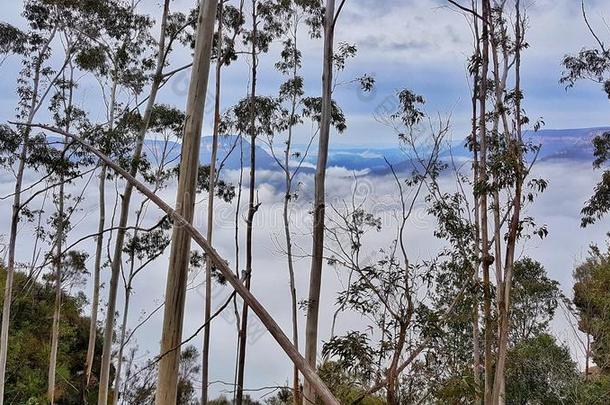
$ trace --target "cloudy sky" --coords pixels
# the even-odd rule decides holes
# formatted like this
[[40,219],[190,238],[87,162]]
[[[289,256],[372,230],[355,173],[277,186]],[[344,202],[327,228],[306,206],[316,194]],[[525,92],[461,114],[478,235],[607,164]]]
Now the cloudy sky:
[[[336,144],[365,145],[395,145],[395,137],[372,118],[375,109],[399,89],[408,88],[426,97],[428,113],[452,114],[453,137],[462,138],[468,125],[469,85],[466,72],[466,61],[472,46],[472,35],[464,16],[442,0],[349,0],[337,27],[336,40],[357,44],[359,50],[358,55],[341,75],[341,80],[345,81],[365,73],[374,75],[378,84],[372,94],[364,95],[353,85],[339,87],[335,95],[348,117],[349,132],[332,140]],[[527,40],[531,47],[524,55],[523,86],[526,98],[525,107],[531,118],[543,118],[547,128],[567,128],[600,126],[608,124],[608,102],[597,86],[585,82],[567,92],[560,83],[562,57],[594,43],[585,26],[580,10],[580,0],[526,0],[529,29]],[[308,92],[314,96],[320,93],[321,63],[321,41],[309,41],[304,44],[304,74]],[[224,107],[229,106],[246,93],[247,82],[244,78],[248,68],[244,60],[226,69],[223,84]],[[276,94],[280,79],[273,68],[278,53],[261,59],[260,94]],[[161,93],[159,100],[183,108],[188,77],[186,72],[174,79]],[[610,4],[603,0],[585,0],[592,24],[602,35],[609,33],[605,21],[610,15]],[[0,121],[13,117],[15,101],[14,81],[4,79],[0,84]],[[96,110],[91,101],[98,89],[97,84],[85,77],[81,79],[81,103],[95,114]],[[3,4],[3,19],[18,25],[23,24],[20,14],[21,1],[10,1]],[[4,78],[16,76],[20,62],[9,58],[0,69]],[[144,0],[141,9],[160,19],[160,0]],[[192,0],[174,0],[171,9],[186,11],[193,4]],[[190,58],[188,52],[178,51],[171,62],[177,67]],[[209,131],[209,118],[206,127]]]
[[[462,139],[468,125],[469,91],[465,61],[470,52],[472,37],[464,16],[441,0],[348,0],[337,29],[337,40],[355,43],[360,51],[341,76],[346,79],[365,73],[374,75],[378,84],[371,95],[363,95],[354,86],[340,87],[335,94],[348,119],[348,129],[344,135],[333,135],[333,145],[368,146],[396,146],[396,136],[372,118],[376,108],[399,89],[408,88],[426,97],[429,114],[452,115],[452,137]],[[580,0],[527,0],[529,24],[528,40],[530,47],[524,55],[523,83],[526,99],[525,107],[532,118],[543,118],[547,128],[577,128],[610,125],[610,103],[597,86],[585,82],[567,92],[559,83],[562,57],[594,43],[580,15]],[[603,225],[580,231],[578,213],[595,182],[589,164],[545,164],[537,170],[551,181],[549,190],[530,212],[549,226],[550,236],[546,241],[534,241],[521,251],[540,260],[569,294],[573,267],[585,254],[589,242],[603,242],[605,231]],[[270,173],[260,176],[259,193],[263,205],[257,217],[262,227],[256,239],[254,291],[288,331],[289,322],[287,278],[281,251],[277,245],[280,195],[266,179]],[[253,387],[284,384],[290,375],[289,365],[271,338],[255,326],[249,350],[247,385]],[[162,257],[136,284],[130,323],[134,325],[163,299],[167,259]],[[235,328],[231,314],[216,323],[213,339],[212,381],[232,382]],[[431,233],[434,224],[424,215],[424,207],[412,224],[408,239],[411,253],[417,260],[432,257],[439,247]],[[0,123],[13,118],[16,103],[15,78],[19,69],[19,60],[9,58],[0,68]],[[242,60],[227,69],[223,81],[225,108],[245,94],[247,64]],[[310,94],[319,95],[321,42],[305,43],[303,71]],[[232,227],[225,224],[232,219],[234,207],[221,205],[218,211],[219,218],[216,239],[220,252],[232,259]],[[185,329],[186,337],[201,324],[203,306],[198,279],[193,279],[188,301]],[[157,354],[161,317],[156,315],[135,336],[143,353]],[[91,100],[99,96],[96,82],[83,76],[77,102],[88,108],[93,117],[102,117],[102,106]],[[183,107],[188,76],[185,72],[164,88],[159,97],[159,101]],[[610,35],[604,19],[610,18],[610,2],[603,0],[586,0],[590,16],[595,27],[604,35]],[[274,56],[261,59],[260,94],[276,94],[279,80],[273,69]],[[355,185],[349,180],[349,174],[337,170],[330,175],[329,186],[337,200],[349,197]],[[308,206],[295,207],[296,243],[308,250]],[[73,238],[94,228],[96,207],[93,199],[83,205]],[[381,179],[367,187],[377,201],[396,196],[391,179]],[[331,307],[342,277],[329,271],[325,277],[324,306]],[[24,25],[20,15],[21,1],[4,1],[1,19],[19,25]],[[298,263],[299,292],[302,299],[306,290],[308,261]],[[160,14],[160,0],[143,0],[142,7],[157,18]],[[20,259],[25,260],[32,250],[23,228],[20,245]],[[6,196],[12,186],[12,178],[7,172],[0,175],[0,192]],[[390,232],[375,238],[372,250],[390,241],[394,234]],[[340,330],[349,330],[363,320],[347,318],[340,321]],[[173,10],[189,10],[193,1],[175,0],[172,5]],[[563,322],[556,331],[565,342],[573,340]],[[188,52],[179,52],[172,62],[178,67],[189,59]],[[322,318],[322,339],[327,339],[330,313]],[[7,216],[0,216],[0,234],[8,230]],[[171,188],[163,192],[168,202],[174,200],[175,190]],[[214,393],[229,389],[219,382],[214,384]],[[10,205],[1,201],[0,208],[4,213]],[[220,289],[217,302],[229,293]],[[238,173],[226,173],[229,178],[235,179]],[[201,214],[206,209],[204,204],[197,209]],[[156,214],[152,210],[150,221],[154,222]],[[199,216],[199,227],[205,228]]]

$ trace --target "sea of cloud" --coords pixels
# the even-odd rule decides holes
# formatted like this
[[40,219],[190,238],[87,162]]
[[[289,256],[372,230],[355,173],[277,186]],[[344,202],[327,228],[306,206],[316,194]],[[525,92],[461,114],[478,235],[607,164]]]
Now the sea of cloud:
[[[598,176],[588,164],[565,160],[539,163],[532,174],[549,180],[549,187],[525,213],[548,227],[549,235],[543,240],[533,238],[519,248],[518,256],[531,256],[543,263],[551,277],[559,281],[565,295],[571,296],[572,275],[573,267],[585,258],[590,243],[604,244],[607,228],[604,222],[584,230],[580,228],[579,210],[590,194]],[[289,333],[291,324],[290,301],[283,229],[281,173],[264,170],[258,174],[257,198],[261,205],[254,221],[254,254],[252,290],[284,329]],[[327,173],[328,211],[331,216],[355,202],[381,218],[384,228],[379,232],[368,233],[364,238],[364,256],[389,245],[396,236],[396,213],[399,208],[397,186],[392,176],[369,176],[334,167]],[[249,388],[285,384],[290,375],[290,363],[256,317],[252,316],[248,348],[246,381]],[[297,178],[299,198],[291,204],[291,223],[296,261],[296,278],[299,301],[306,298],[308,282],[313,179],[311,175],[303,175]],[[214,393],[230,392],[234,374],[236,329],[232,305],[213,323],[211,369]],[[129,325],[132,329],[163,301],[168,260],[166,254],[153,263],[135,279]],[[434,237],[435,220],[427,214],[427,205],[421,199],[416,204],[406,232],[406,245],[412,262],[434,257],[443,244]],[[73,228],[68,238],[69,242],[91,233],[97,228],[97,199],[96,180],[87,178],[74,183],[73,195],[86,187],[85,198],[73,218]],[[216,202],[213,246],[235,267],[235,221],[236,201],[230,203]],[[325,267],[321,306],[320,341],[328,340],[337,292],[345,285],[346,277],[339,269]],[[190,278],[185,317],[184,336],[190,336],[203,322],[203,273],[195,273]],[[163,312],[159,311],[137,330],[131,343],[138,346],[140,360],[157,355]],[[577,337],[568,325],[563,312],[559,311],[553,327],[558,338],[570,346],[576,359],[581,357]],[[17,258],[20,263],[26,263],[31,256],[34,242],[32,224],[21,223],[19,232]],[[108,221],[117,214],[116,197],[125,185],[120,181],[107,183],[107,208]],[[338,317],[337,332],[362,328],[366,322],[358,316],[348,314]],[[244,237],[247,190],[243,190],[239,220],[240,268],[243,268]],[[5,241],[9,223],[10,198],[1,200],[0,233]],[[195,224],[202,232],[207,229],[206,219],[207,202],[204,195],[197,204]],[[10,195],[13,185],[11,175],[5,171],[0,178],[0,196]],[[230,294],[229,287],[215,286],[214,305],[221,305]],[[147,210],[144,226],[155,223],[162,214],[151,205]],[[169,187],[158,194],[169,202],[175,201],[175,187]],[[440,186],[449,191],[455,187],[455,178],[445,175]],[[235,184],[239,179],[239,171],[225,171],[223,178]],[[102,278],[104,283],[103,298],[107,295],[108,271],[104,270]],[[81,245],[82,249],[93,252],[94,242],[90,240]],[[48,200],[44,208],[46,217],[53,212],[54,206]],[[91,287],[89,282],[78,288],[90,297]],[[35,181],[39,175],[29,172],[25,184]],[[32,209],[41,208],[41,198],[32,203]],[[142,198],[136,195],[132,207],[138,206]],[[86,264],[91,271],[94,260],[91,256]],[[304,314],[301,310],[299,320],[304,327]],[[119,297],[119,308],[122,308],[123,293]],[[200,337],[192,342],[200,346]]]

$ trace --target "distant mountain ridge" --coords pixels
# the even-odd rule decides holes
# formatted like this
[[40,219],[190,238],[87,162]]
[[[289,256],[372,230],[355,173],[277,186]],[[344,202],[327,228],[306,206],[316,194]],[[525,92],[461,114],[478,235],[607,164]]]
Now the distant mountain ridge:
[[[524,138],[535,144],[541,145],[537,161],[568,160],[572,161],[593,162],[593,147],[592,142],[593,138],[606,132],[610,131],[610,127],[593,127],[591,128],[563,129],[544,129],[536,132],[532,131],[525,131]],[[397,144],[397,148],[332,148],[329,152],[329,166],[338,166],[357,171],[364,170],[374,174],[387,174],[389,170],[387,162],[391,163],[397,169],[410,168],[409,157]],[[465,147],[465,140],[449,141],[440,153],[442,159],[467,159],[472,157],[471,152]],[[316,156],[310,156],[310,159],[314,160]]]
[[[593,161],[592,138],[610,130],[610,127],[602,127],[567,129],[545,129],[537,132],[529,131],[525,132],[525,138],[541,146],[538,161],[556,160]],[[329,151],[328,168],[341,168],[363,175],[383,175],[389,172],[388,161],[398,170],[410,168],[409,157],[397,143],[396,147],[367,147],[331,146]],[[249,138],[235,135],[224,135],[219,137],[218,162],[223,164],[223,169],[236,170],[250,166],[250,145]],[[256,150],[256,169],[273,171],[279,170],[279,166],[265,144],[257,141]],[[441,153],[441,159],[447,160],[451,158],[463,160],[471,157],[470,152],[466,149],[464,140],[449,141]],[[202,164],[209,164],[211,160],[212,146],[212,136],[206,136],[201,139],[200,158]],[[314,173],[317,148],[311,148],[301,168],[301,173]],[[161,141],[146,139],[144,152],[151,155],[160,152]],[[175,142],[170,142],[167,147],[170,160],[178,162],[180,153],[181,145]],[[281,149],[282,145],[278,145],[280,156],[283,152]],[[305,149],[296,145],[295,151]],[[426,147],[424,139],[421,147]]]
[[[592,139],[596,136],[610,130],[610,126],[602,127],[567,129],[543,129],[539,131],[526,131],[524,137],[534,143],[542,146],[538,157],[539,161],[559,160],[588,161],[593,161],[593,152]],[[381,175],[389,172],[387,161],[399,170],[408,166],[409,157],[397,143],[397,147],[367,147],[331,146],[329,151],[328,168],[337,167],[363,174]],[[241,138],[235,135],[219,136],[219,145],[218,162],[224,162],[224,169],[237,170],[241,167],[250,167],[250,143],[247,136]],[[466,149],[464,140],[455,140],[448,143],[441,152],[441,159],[466,159],[471,157],[470,152]],[[256,165],[258,170],[278,170],[279,166],[265,145],[261,147],[261,142],[257,142],[256,151]],[[212,136],[202,137],[200,154],[201,164],[209,164],[211,160]],[[306,158],[305,163],[301,169],[303,173],[312,173],[315,167],[317,149],[312,148]],[[173,149],[179,154],[181,145],[177,144]],[[297,146],[295,150],[304,149]],[[240,144],[243,153],[240,155]],[[425,147],[425,139],[421,146]],[[149,146],[152,141],[146,141]]]
[[593,138],[606,132],[610,131],[610,127],[596,127],[592,128],[570,129],[561,130],[551,129],[528,133],[532,140],[542,145],[541,151],[539,156],[541,160],[568,159],[575,160],[583,160],[592,161],[594,152],[592,142]]

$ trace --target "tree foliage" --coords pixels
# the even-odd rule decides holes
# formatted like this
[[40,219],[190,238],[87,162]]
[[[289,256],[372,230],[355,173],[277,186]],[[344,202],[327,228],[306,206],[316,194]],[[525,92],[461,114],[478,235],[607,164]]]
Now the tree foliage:
[[[54,280],[38,282],[32,280],[21,273],[15,273],[15,295],[12,307],[11,334],[9,341],[9,356],[7,366],[6,400],[10,403],[31,404],[42,404],[46,402],[49,343],[53,313],[54,293]],[[60,326],[61,336],[58,355],[56,400],[62,404],[82,404],[83,400],[96,401],[96,384],[84,389],[82,382],[87,347],[89,327],[88,318],[83,315],[87,304],[87,298],[81,293],[72,296],[65,290],[62,295],[62,314]],[[4,291],[6,273],[3,268],[0,274],[0,291]],[[95,366],[99,367],[99,354],[95,359]],[[98,338],[97,346],[101,349],[101,342]]]

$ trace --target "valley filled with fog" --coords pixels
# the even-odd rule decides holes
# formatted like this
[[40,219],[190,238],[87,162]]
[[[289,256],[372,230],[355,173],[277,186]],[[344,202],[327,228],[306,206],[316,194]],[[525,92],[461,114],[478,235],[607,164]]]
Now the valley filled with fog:
[[[533,257],[544,265],[550,277],[558,281],[565,296],[572,297],[572,271],[586,258],[590,243],[607,244],[604,222],[585,229],[580,228],[580,212],[599,176],[588,160],[553,156],[568,154],[554,150],[534,165],[532,176],[549,180],[548,188],[524,214],[548,228],[548,236],[542,239],[534,235],[518,250],[518,257]],[[261,205],[254,219],[255,236],[252,290],[285,330],[290,329],[289,286],[283,231],[282,207],[284,196],[281,171],[268,167],[258,172],[257,196]],[[356,169],[363,161],[354,160],[354,167],[332,167],[327,170],[329,228],[337,216],[356,205],[382,220],[382,230],[369,230],[365,236],[366,255],[362,259],[364,264],[378,260],[380,249],[387,249],[397,237],[400,202],[395,178],[390,174],[373,174]],[[138,276],[134,282],[127,329],[137,328],[127,346],[138,350],[138,359],[143,360],[154,356],[158,348],[166,279],[169,249]],[[290,377],[290,362],[257,318],[251,314],[252,324],[249,334],[249,388],[286,384]],[[293,236],[298,300],[306,300],[311,245],[311,198],[314,175],[301,172],[298,176],[298,198],[289,205]],[[232,303],[216,319],[212,337],[215,350],[210,360],[214,365],[213,393],[231,395],[234,367],[230,359],[235,356],[236,326]],[[439,254],[445,242],[435,237],[436,219],[428,213],[429,205],[425,200],[426,192],[422,193],[407,224],[406,243],[411,262],[425,263]],[[84,198],[74,215],[74,224],[68,243],[94,233],[97,225],[97,200],[88,196],[95,188],[95,182],[87,176],[69,187],[72,194],[83,193]],[[214,246],[234,269],[235,262],[235,225],[236,199],[232,203],[218,202],[216,206]],[[339,267],[326,265],[324,272],[324,286],[322,294],[321,341],[329,339],[338,293],[347,283],[348,272]],[[183,338],[189,338],[200,327],[203,316],[204,279],[201,270],[190,273]],[[565,310],[558,309],[552,328],[558,339],[569,346],[574,357],[582,363],[584,356],[578,340],[580,335],[567,320]],[[29,262],[34,250],[34,223],[21,223],[18,239],[18,261]],[[441,190],[455,193],[457,185],[453,166],[469,171],[471,162],[464,160],[450,165],[440,179]],[[337,317],[335,335],[367,325],[367,321],[354,314],[342,313]],[[117,190],[123,190],[123,181],[118,180],[107,183],[107,215],[116,214]],[[370,149],[349,152],[337,151],[333,155],[348,159],[378,159],[385,151]],[[206,228],[206,193],[198,197],[194,224],[203,233]],[[232,293],[230,287],[214,283],[214,308],[220,307]],[[143,227],[152,226],[162,217],[161,212],[152,205],[147,208]],[[239,171],[229,166],[221,174],[221,179],[235,186],[239,181]],[[92,286],[88,282],[71,287],[70,293],[82,292],[90,299]],[[5,174],[1,179],[0,193],[10,195],[11,177]],[[175,200],[176,187],[170,186],[159,194],[170,203]],[[237,223],[242,231],[247,205],[243,199]],[[244,262],[243,233],[239,233],[240,261]],[[90,238],[81,244],[83,250],[94,249],[94,240]],[[109,275],[107,267],[102,273],[103,287],[107,286]],[[46,202],[43,224],[52,210],[50,204]],[[1,216],[0,228],[7,229],[8,216]],[[37,246],[39,256],[50,248],[42,243]],[[0,203],[1,212],[7,212],[10,204],[5,200]],[[26,183],[36,181],[36,173],[28,173]],[[200,333],[190,343],[201,346]],[[305,313],[301,309],[298,320],[304,325]],[[393,155],[397,158],[404,155],[397,146]],[[408,164],[404,164],[405,170],[396,174],[408,176]],[[142,199],[138,195],[133,206],[138,207]],[[570,149],[563,143],[557,148],[562,151]],[[93,259],[89,256],[86,268],[91,268]],[[125,295],[121,286],[119,297]]]

